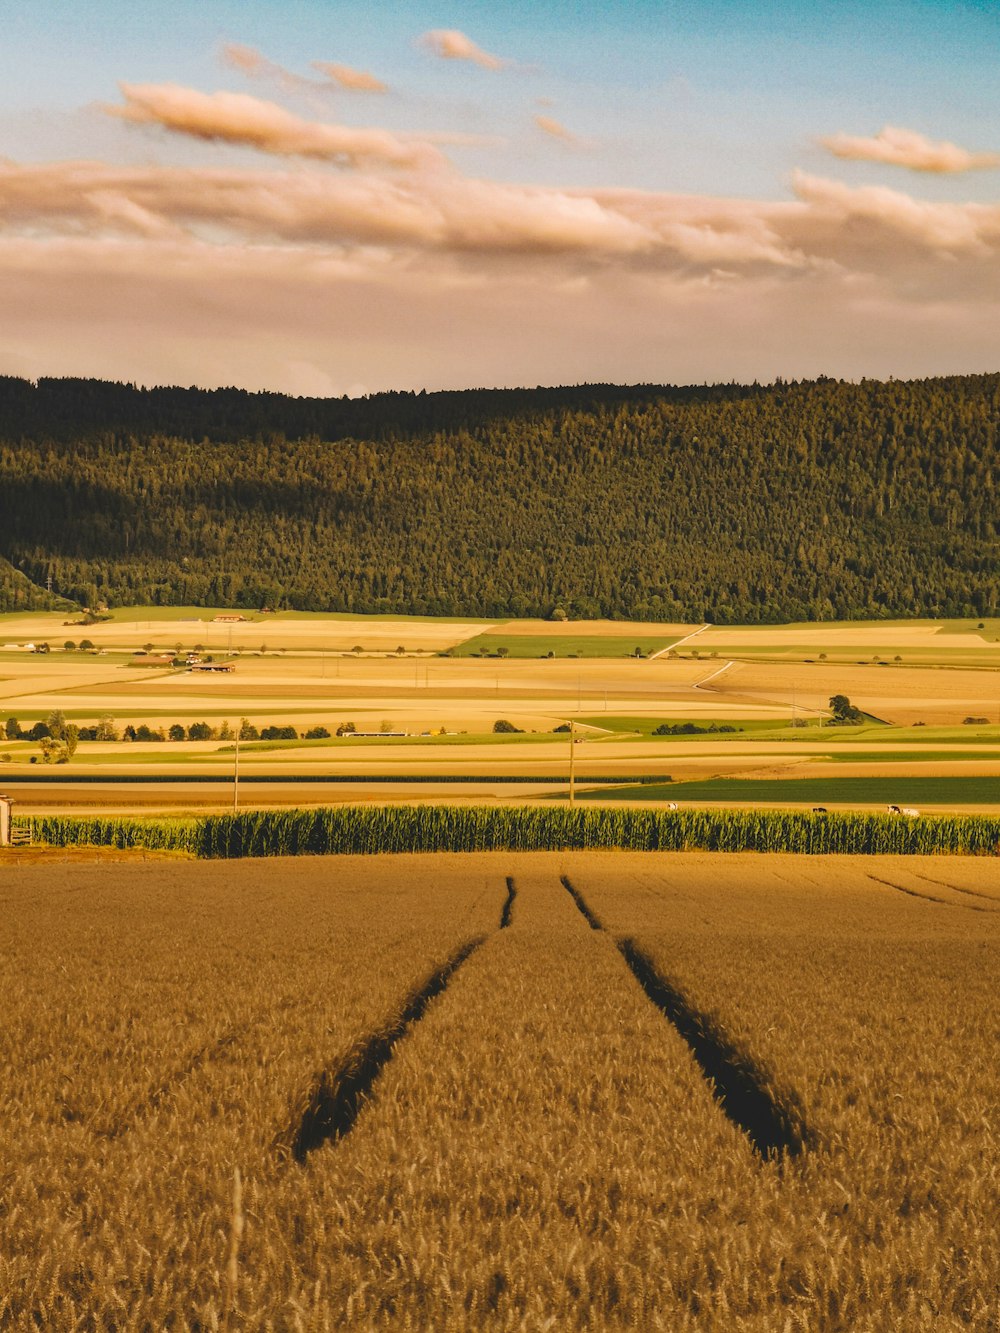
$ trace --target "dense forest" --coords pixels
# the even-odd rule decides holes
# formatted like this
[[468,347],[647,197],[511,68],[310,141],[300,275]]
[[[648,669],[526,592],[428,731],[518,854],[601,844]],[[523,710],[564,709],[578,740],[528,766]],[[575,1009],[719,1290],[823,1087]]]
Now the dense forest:
[[51,595],[90,605],[152,602],[428,614],[599,616],[751,623],[811,618],[997,614],[1000,519],[1000,374],[913,382],[838,381],[681,387],[638,386],[377,395],[367,399],[297,399],[232,390],[152,389],[93,381],[0,379],[0,609],[51,605]]

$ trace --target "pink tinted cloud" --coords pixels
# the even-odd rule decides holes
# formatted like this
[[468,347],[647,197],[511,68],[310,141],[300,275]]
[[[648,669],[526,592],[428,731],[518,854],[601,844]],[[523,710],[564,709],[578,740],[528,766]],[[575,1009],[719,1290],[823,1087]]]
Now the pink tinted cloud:
[[321,73],[338,87],[350,91],[370,93],[383,93],[387,91],[387,85],[369,72],[355,69],[346,65],[322,61],[312,61],[312,67]]
[[0,330],[0,366],[26,373],[78,373],[300,389],[336,366],[346,385],[413,387],[468,383],[742,377],[809,374],[921,374],[979,367],[994,351],[1000,288],[1000,205],[927,202],[885,188],[858,188],[798,173],[791,201],[756,200],[619,189],[569,190],[465,178],[454,171],[385,172],[386,155],[313,137],[342,127],[317,125],[250,98],[232,105],[183,90],[179,105],[129,100],[153,124],[182,121],[184,133],[262,145],[275,154],[350,160],[358,169],[345,173],[289,162],[265,170],[108,165],[98,162],[0,164],[0,275],[9,339]]
[[859,137],[841,133],[821,138],[820,143],[835,156],[842,159],[867,161],[903,167],[914,171],[932,173],[955,173],[1000,167],[1000,154],[994,152],[974,153],[947,141],[935,142],[914,131],[898,127],[886,126],[873,137]]
[[426,141],[406,139],[378,128],[358,128],[306,120],[273,103],[242,94],[223,92],[206,94],[176,85],[134,85],[120,84],[126,105],[104,108],[109,114],[134,123],[156,125],[171,132],[205,140],[249,146],[271,154],[319,159],[346,165],[380,165],[403,168],[439,165],[445,160],[438,150]]
[[460,30],[432,30],[425,33],[418,39],[418,43],[439,57],[445,59],[454,59],[468,61],[490,70],[498,70],[508,65],[507,61],[482,49]]
[[479,180],[441,171],[397,175],[373,170],[336,174],[306,170],[268,171],[106,166],[97,162],[22,165],[0,163],[0,231],[115,236],[215,238],[221,249],[246,243],[299,247],[380,246],[399,254],[433,251],[466,262],[504,255],[541,256],[587,268],[596,264],[707,275],[809,275],[832,268],[843,275],[873,274],[890,283],[899,274],[912,284],[915,271],[931,287],[946,277],[958,289],[974,272],[976,284],[1000,275],[1000,205],[928,203],[885,188],[857,189],[800,173],[795,177],[796,201],[770,202],[623,190],[562,190]]
[[708,274],[693,282],[684,272],[656,277],[614,266],[568,282],[562,269],[494,261],[471,272],[435,255],[413,265],[375,251],[346,256],[273,247],[99,241],[88,237],[0,237],[0,274],[8,326],[17,329],[17,340],[0,337],[0,373],[97,375],[151,383],[192,383],[340,394],[359,384],[373,390],[602,381],[688,382],[816,375],[922,375],[995,369],[995,305],[952,297],[930,302],[895,295],[875,278],[844,284],[836,271],[819,272],[808,282],[776,281],[764,274],[738,284]]
[[547,135],[568,143],[579,143],[578,138],[560,122],[552,117],[542,114],[536,114],[533,119],[537,128]]
[[839,237],[845,255],[865,240],[872,246],[893,247],[903,242],[924,250],[952,255],[997,253],[1000,242],[1000,206],[971,203],[957,204],[917,200],[901,192],[884,187],[853,188],[840,183],[796,172],[792,180],[797,196],[808,207],[807,218],[812,226],[822,225],[831,237]]

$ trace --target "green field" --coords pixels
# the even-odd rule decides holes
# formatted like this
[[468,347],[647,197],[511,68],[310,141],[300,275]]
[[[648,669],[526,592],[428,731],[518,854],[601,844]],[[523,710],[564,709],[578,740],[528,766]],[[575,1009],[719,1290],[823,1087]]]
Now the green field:
[[821,758],[826,762],[848,764],[867,763],[876,764],[889,763],[910,764],[920,762],[1000,762],[1000,750],[974,749],[956,745],[950,750],[908,750],[904,752],[890,752],[859,750],[840,751]]
[[481,634],[469,639],[451,650],[453,656],[496,655],[500,649],[506,649],[510,658],[539,658],[551,655],[557,658],[577,657],[584,658],[615,658],[635,655],[635,651],[638,647],[644,656],[657,652],[677,642],[677,636],[653,637],[632,634],[626,635],[505,635],[500,631]]
[[1000,777],[931,777],[878,778],[752,779],[723,778],[658,785],[627,786],[603,793],[582,792],[579,799],[609,801],[669,801],[701,803],[822,804],[877,805],[1000,805]]

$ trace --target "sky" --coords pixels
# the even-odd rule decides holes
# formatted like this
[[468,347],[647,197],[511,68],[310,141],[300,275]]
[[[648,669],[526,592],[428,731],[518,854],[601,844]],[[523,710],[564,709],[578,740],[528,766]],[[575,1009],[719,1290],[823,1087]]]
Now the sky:
[[681,383],[831,376],[901,378],[1000,370],[1000,0],[673,1],[507,0],[504,5],[390,0],[364,5],[329,0],[7,1],[0,44],[0,375],[88,375],[147,384],[227,385],[324,396],[382,391],[592,382]]

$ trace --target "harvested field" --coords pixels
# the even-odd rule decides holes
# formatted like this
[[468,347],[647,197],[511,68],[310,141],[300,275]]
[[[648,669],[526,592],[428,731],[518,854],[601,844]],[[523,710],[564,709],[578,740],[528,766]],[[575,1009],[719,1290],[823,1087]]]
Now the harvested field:
[[[155,732],[200,724],[216,741],[147,739],[132,744],[84,739],[71,760],[80,778],[223,775],[231,771],[233,729],[294,728],[298,736],[352,726],[369,735],[247,748],[242,757],[244,775],[294,781],[323,775],[366,777],[374,784],[364,799],[381,800],[377,779],[418,774],[447,780],[515,775],[543,783],[567,775],[567,741],[555,729],[577,722],[576,775],[661,776],[691,781],[729,776],[821,778],[899,776],[1000,776],[1000,650],[991,639],[999,625],[967,621],[734,627],[571,621],[470,622],[283,614],[233,626],[190,608],[148,608],[92,627],[66,627],[54,616],[6,617],[0,625],[0,724],[17,719],[9,741],[0,740],[0,784],[19,792],[18,779],[48,773],[39,742],[15,738],[58,712],[74,725],[91,728],[108,716],[120,735],[130,726]],[[231,674],[135,668],[130,654],[159,633],[167,644],[204,642],[224,658],[232,648]],[[878,722],[866,727],[828,727],[831,698],[838,693]],[[62,649],[62,638],[79,639],[105,633],[112,648],[104,658]],[[650,659],[625,658],[635,644],[665,643],[679,635],[677,647]],[[45,640],[53,647],[47,656],[3,649],[3,642]],[[462,656],[477,642],[497,647],[502,639],[510,654],[502,659]],[[284,804],[277,787],[248,789],[248,802]],[[136,793],[134,808],[178,808],[165,790],[158,805]],[[453,657],[424,645],[463,635]],[[55,808],[59,794],[54,789],[31,808]],[[568,657],[579,646],[610,655]],[[316,800],[305,780],[299,804]],[[191,807],[208,808],[199,794]]]
[[357,645],[370,652],[393,652],[401,644],[411,650],[438,651],[491,627],[491,622],[406,617],[270,615],[249,612],[245,622],[214,622],[215,614],[228,614],[205,608],[121,608],[111,620],[88,625],[66,624],[75,618],[67,614],[37,613],[0,616],[0,638],[1,642],[47,641],[60,648],[65,640],[89,639],[97,648],[135,650],[148,641],[158,649],[201,644],[210,649],[238,648],[256,652],[261,644],[293,650],[350,652]]
[[[687,1333],[913,1329],[920,1333],[996,1327],[993,1221],[1000,1203],[992,1153],[999,1091],[991,1038],[999,1020],[1000,871],[992,861],[626,854],[621,852],[216,863],[21,864],[0,881],[6,1020],[0,1031],[0,1139],[6,1175],[0,1222],[0,1325],[7,1327],[286,1327],[399,1328],[664,1328]],[[748,1079],[783,1127],[768,1144],[745,1121]]]
[[967,715],[985,715],[995,723],[1000,717],[1000,678],[997,673],[1000,660],[989,669],[971,670],[966,666],[951,668],[869,663],[736,663],[705,689],[716,696],[718,710],[730,696],[744,701],[750,696],[760,703],[795,697],[798,707],[816,714],[826,709],[831,694],[846,693],[858,708],[886,722],[904,726],[919,722],[937,726],[961,724]]

